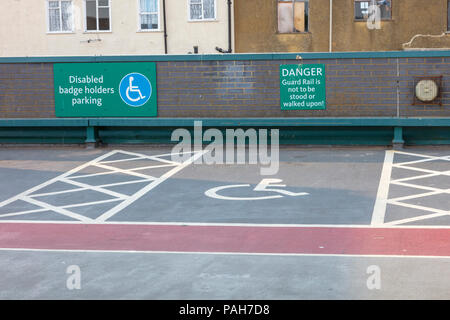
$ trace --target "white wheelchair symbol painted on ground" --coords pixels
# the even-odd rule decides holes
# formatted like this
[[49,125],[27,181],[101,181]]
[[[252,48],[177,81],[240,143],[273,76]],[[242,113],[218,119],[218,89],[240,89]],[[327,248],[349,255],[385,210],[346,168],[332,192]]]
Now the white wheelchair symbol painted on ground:
[[133,107],[138,107],[144,105],[149,99],[152,93],[152,89],[151,84],[147,77],[139,73],[130,73],[123,78],[120,83],[119,88],[120,95],[123,101],[127,104]]
[[283,184],[277,184],[283,181],[280,179],[262,179],[260,183],[252,191],[261,192],[275,192],[280,194],[263,196],[251,197],[237,197],[225,196],[218,193],[222,191],[226,190],[238,188],[246,188],[250,187],[250,184],[231,185],[215,187],[210,189],[205,192],[205,195],[209,197],[224,200],[234,200],[241,201],[262,200],[282,198],[285,196],[295,197],[300,196],[305,196],[310,194],[305,192],[296,193],[288,191],[284,189],[279,189],[287,186]]

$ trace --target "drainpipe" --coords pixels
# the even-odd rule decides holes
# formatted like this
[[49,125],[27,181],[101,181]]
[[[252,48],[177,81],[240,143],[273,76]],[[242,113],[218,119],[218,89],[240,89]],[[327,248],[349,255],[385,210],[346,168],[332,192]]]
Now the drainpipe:
[[219,52],[224,53],[232,53],[232,4],[231,0],[229,0],[227,1],[228,7],[228,50],[226,51],[223,49],[218,47],[214,48]]
[[165,54],[168,54],[167,41],[167,37],[168,37],[167,33],[166,22],[166,2],[167,1],[163,0],[163,14],[164,32],[164,44]]
[[231,10],[232,8],[232,4],[231,0],[228,0],[228,52],[231,53],[232,51],[232,14]]
[[332,0],[330,0],[330,10],[329,27],[330,27],[329,34],[329,52],[332,52],[332,48],[333,32],[333,4]]

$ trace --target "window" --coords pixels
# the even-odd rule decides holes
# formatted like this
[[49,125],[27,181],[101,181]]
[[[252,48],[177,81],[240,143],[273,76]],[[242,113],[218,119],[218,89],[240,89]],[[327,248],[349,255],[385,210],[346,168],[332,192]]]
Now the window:
[[382,20],[387,20],[391,19],[391,0],[355,0],[354,5],[354,10],[355,20],[363,20],[363,21],[368,19],[369,11],[369,6],[374,5],[378,6],[380,10]]
[[110,11],[110,0],[86,0],[86,31],[110,31],[111,27]]
[[188,0],[189,2],[189,20],[214,20],[216,17],[216,11],[215,0]]
[[308,32],[308,22],[309,4],[309,0],[278,0],[278,32],[281,33]]
[[140,30],[159,30],[159,13],[158,0],[139,0],[139,20]]
[[72,1],[47,1],[48,13],[48,32],[73,32],[73,22],[72,5]]

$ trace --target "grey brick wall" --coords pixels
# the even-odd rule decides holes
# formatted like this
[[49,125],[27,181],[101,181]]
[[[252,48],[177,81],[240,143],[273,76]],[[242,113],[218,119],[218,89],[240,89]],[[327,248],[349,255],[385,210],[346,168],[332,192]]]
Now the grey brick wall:
[[[400,116],[415,117],[450,117],[450,58],[369,58],[367,59],[342,59],[304,60],[303,64],[324,63],[326,67],[327,97],[327,110],[304,111],[281,111],[279,101],[279,65],[299,63],[295,60],[194,61],[157,62],[158,117],[395,117],[399,111]],[[28,64],[0,64],[0,118],[43,118],[54,117],[53,69],[51,63]],[[414,77],[443,75],[442,105],[413,105]],[[399,102],[397,107],[397,80]]]
[[53,68],[51,64],[0,64],[0,118],[39,118],[54,117],[54,103],[53,80]]
[[[429,116],[441,117],[439,116],[450,116],[450,58],[406,58],[402,59],[399,59],[400,71],[399,81],[400,101],[400,114],[405,117],[422,116],[424,117]],[[443,88],[441,92],[442,102],[442,106],[436,105],[413,105],[414,89],[414,77],[429,76],[439,76],[443,75]]]

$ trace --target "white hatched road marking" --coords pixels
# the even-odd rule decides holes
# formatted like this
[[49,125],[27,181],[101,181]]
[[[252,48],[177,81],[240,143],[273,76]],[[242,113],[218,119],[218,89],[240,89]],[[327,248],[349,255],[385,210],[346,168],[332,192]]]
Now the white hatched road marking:
[[[450,194],[450,189],[443,189],[434,187],[426,186],[417,183],[411,183],[415,180],[443,176],[450,176],[450,170],[444,171],[440,171],[414,167],[413,165],[433,161],[450,161],[450,156],[436,156],[400,151],[386,151],[386,156],[380,181],[377,197],[372,216],[371,226],[394,226],[427,219],[450,215],[450,210],[443,210],[426,206],[407,203],[402,201],[442,194]],[[423,214],[415,217],[402,219],[388,222],[384,222],[385,218],[387,204],[425,211],[432,214]],[[412,188],[418,190],[425,190],[429,192],[421,193],[388,199],[389,190],[390,184]],[[426,173],[404,178],[391,180],[392,168],[398,168],[410,170],[414,172]],[[422,158],[417,160],[393,164],[395,154],[399,154]]]
[[394,153],[392,150],[386,150],[385,156],[384,163],[381,176],[376,200],[372,217],[371,225],[376,226],[384,223],[386,209],[389,190],[389,182],[391,175]]
[[[195,152],[185,161],[181,163],[160,158],[158,157],[169,156],[173,154],[151,155],[146,155],[120,150],[114,150],[43,183],[27,190],[15,196],[0,202],[0,208],[17,201],[23,201],[39,207],[38,209],[26,210],[15,212],[0,214],[0,218],[50,211],[69,217],[83,223],[103,223],[114,215],[175,174],[189,165],[208,151]],[[56,206],[35,198],[48,196],[86,191],[87,190],[99,192],[112,197],[112,199],[103,200]],[[73,212],[67,209],[92,205],[113,202],[120,201],[120,203],[94,219]],[[112,174],[117,173],[127,175],[134,180],[99,185],[95,185],[73,180],[75,179]],[[163,164],[158,165],[122,169],[108,165],[119,162],[141,160],[152,160]],[[143,182],[149,183],[130,196],[107,189],[105,187],[126,185]],[[37,192],[57,182],[61,182],[79,187],[68,190],[61,190],[50,192]],[[166,167],[171,169],[158,178],[140,173],[135,171],[141,170]],[[82,175],[75,174],[90,166],[98,167],[109,170],[105,172]],[[118,153],[129,155],[133,157],[123,159],[102,161]]]
[[[181,163],[161,158],[173,155],[169,153],[156,155],[145,155],[133,152],[118,150],[114,150],[41,184],[4,201],[0,202],[0,208],[18,200],[24,201],[34,205],[39,208],[0,214],[0,218],[17,216],[48,211],[52,211],[76,220],[67,222],[82,223],[105,223],[113,216],[157,186],[164,181],[201,157],[206,151],[184,152],[192,155],[189,159]],[[387,150],[370,227],[407,227],[402,224],[443,216],[450,215],[450,210],[435,208],[402,202],[408,200],[442,194],[450,194],[450,189],[444,189],[416,184],[413,180],[443,176],[450,176],[450,170],[440,171],[414,167],[417,164],[433,161],[450,161],[450,156],[436,156],[400,151]],[[114,198],[105,200],[54,206],[35,198],[79,192],[86,190],[100,192]],[[429,212],[415,217],[385,222],[386,208],[388,204]],[[73,212],[68,209],[79,207],[104,203],[119,202],[119,204],[94,219]],[[134,180],[98,185],[94,186],[83,182],[76,181],[76,179],[106,175],[115,173],[125,174],[135,179]],[[422,190],[421,193],[388,199],[390,185],[397,185]],[[136,183],[149,183],[132,195],[125,195],[105,188],[112,186],[128,185]],[[163,164],[148,166],[138,166],[127,169],[122,169],[112,166],[116,163],[136,160],[153,160]],[[415,170],[423,174],[404,178],[392,180],[391,176],[393,168],[410,169],[413,175]],[[71,184],[78,188],[48,192],[37,192],[40,190],[56,182],[63,182]],[[140,170],[166,167],[170,170],[158,178],[136,172]],[[90,174],[77,175],[77,173],[90,166],[99,167],[109,171]],[[394,163],[394,158],[396,154],[418,157],[422,159],[398,163]],[[117,153],[129,155],[130,158],[114,160],[107,159]],[[12,222],[21,220],[3,220],[0,222]]]
[[[37,197],[54,195],[66,193],[75,192],[91,189],[87,185],[87,187],[83,187],[66,190],[44,193],[30,195],[30,197]],[[138,183],[143,182],[154,181],[154,177],[153,179],[147,179],[135,180],[123,182],[106,184],[102,185],[98,185],[97,187],[103,188],[108,187],[122,185]]]
[[203,156],[203,155],[209,151],[200,151],[192,156],[187,160],[180,165],[174,168],[168,172],[164,174],[158,179],[152,182],[121,203],[117,206],[111,209],[96,219],[99,222],[103,222],[110,218],[118,212],[141,197],[148,192],[170,177],[183,169],[187,166],[191,164],[197,159]]

